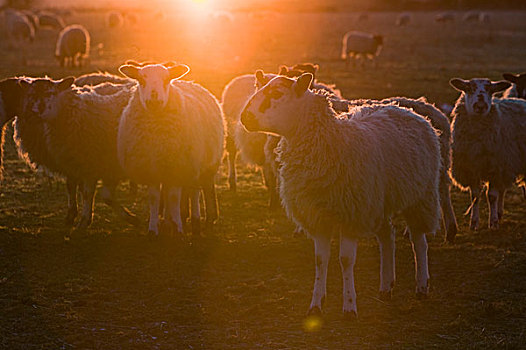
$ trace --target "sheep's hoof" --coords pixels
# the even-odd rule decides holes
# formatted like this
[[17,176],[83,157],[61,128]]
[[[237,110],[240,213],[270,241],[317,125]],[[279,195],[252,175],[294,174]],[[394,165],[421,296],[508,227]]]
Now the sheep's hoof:
[[307,313],[307,316],[320,316],[322,315],[322,311],[320,307],[318,306],[312,306],[314,307],[310,307]]
[[391,301],[392,297],[392,291],[390,290],[388,291],[379,291],[379,299],[382,301],[387,302]]
[[348,322],[352,322],[356,321],[358,316],[357,317],[357,312],[354,310],[344,310],[343,312],[343,316],[344,320]]

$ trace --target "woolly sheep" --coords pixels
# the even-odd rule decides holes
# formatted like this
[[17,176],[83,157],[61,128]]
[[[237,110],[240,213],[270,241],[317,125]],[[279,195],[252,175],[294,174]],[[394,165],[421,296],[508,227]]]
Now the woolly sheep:
[[93,86],[108,82],[115,84],[133,84],[137,83],[134,80],[120,76],[114,75],[110,73],[106,72],[99,72],[95,73],[91,73],[85,74],[80,76],[75,79],[75,86],[81,86],[88,85]]
[[121,13],[117,11],[112,11],[108,13],[107,18],[107,26],[110,28],[118,28],[122,27],[124,23],[124,19]]
[[[23,107],[22,116],[26,117],[32,115],[43,123],[45,147],[53,165],[51,170],[65,176],[70,182],[82,185],[83,208],[81,218],[76,227],[83,229],[91,224],[93,213],[93,202],[97,181],[102,178],[104,185],[102,195],[105,202],[130,223],[136,224],[136,218],[114,201],[114,191],[120,180],[124,178],[124,173],[119,164],[117,156],[117,132],[120,115],[131,95],[131,89],[106,83],[113,87],[113,94],[102,84],[106,92],[103,96],[97,92],[98,87],[79,89],[73,86],[74,78],[68,78],[57,82],[45,77],[29,81],[21,80],[20,84],[25,91],[25,103]],[[68,188],[71,197],[75,195],[75,188]],[[72,221],[76,214],[73,209],[68,220]],[[17,129],[18,136],[21,131]]]
[[63,29],[59,34],[56,45],[55,56],[60,63],[61,66],[65,66],[69,60],[71,66],[73,67],[77,66],[82,67],[83,58],[84,59],[89,57],[90,39],[89,32],[81,25],[75,24],[77,25],[71,25]]
[[19,46],[25,42],[30,42],[34,41],[35,35],[35,29],[28,18],[24,14],[20,12],[15,10],[10,9],[6,11],[6,22],[7,34],[10,44],[14,46]]
[[504,79],[514,84],[504,91],[503,97],[506,98],[515,97],[523,99],[526,99],[526,73],[517,74],[505,73],[503,75]]
[[364,32],[354,31],[349,31],[343,36],[341,58],[346,61],[346,67],[352,58],[358,59],[358,57],[367,58],[371,60],[380,53],[383,43],[383,36]]
[[21,11],[20,11],[29,21],[33,27],[35,32],[35,34],[39,27],[39,20],[37,15],[32,12],[28,10],[23,10]]
[[408,25],[411,21],[411,14],[409,13],[402,13],[397,17],[396,24],[398,26],[404,26]]
[[[219,167],[224,145],[224,122],[219,103],[211,93],[199,85],[178,79],[188,73],[189,69],[186,65],[179,64],[169,67],[157,64],[143,66],[123,65],[118,69],[121,73],[139,82],[121,116],[118,135],[118,154],[120,163],[132,181],[148,185],[150,211],[149,234],[158,235],[160,191],[161,184],[166,195],[167,218],[178,233],[183,233],[180,208],[181,187],[192,188],[192,225],[194,234],[199,233],[199,187],[204,189],[207,214],[206,221],[212,223],[217,216],[217,204],[215,200],[215,190],[214,177]],[[206,200],[213,197],[213,201]]]
[[416,264],[417,295],[426,295],[428,291],[427,245],[425,233],[434,233],[438,227],[440,211],[438,190],[440,161],[439,141],[429,122],[407,109],[393,105],[376,105],[353,108],[348,115],[337,116],[325,94],[308,90],[313,76],[307,73],[294,80],[284,77],[276,77],[249,99],[240,120],[248,130],[275,133],[283,136],[279,148],[280,195],[287,214],[313,238],[315,247],[316,276],[309,314],[320,314],[326,291],[326,279],[332,236],[340,234],[340,261],[344,283],[343,294],[343,311],[345,316],[351,317],[357,314],[353,274],[358,237],[375,234],[379,240],[381,255],[381,276],[380,291],[382,296],[389,298],[395,280],[394,257],[394,233],[389,218],[399,212],[403,213],[410,229]]
[[[292,78],[298,77],[304,73],[311,73],[315,78],[320,65],[309,63],[303,63],[301,64],[297,64],[291,67],[288,67],[284,65],[280,66],[278,74]],[[334,84],[326,84],[318,81],[314,79],[309,89],[324,90],[333,95],[339,98],[342,98],[341,91],[336,88]]]
[[524,177],[526,173],[526,101],[514,98],[504,99],[493,98],[493,94],[509,87],[510,83],[505,81],[493,82],[487,79],[476,79],[466,80],[455,78],[450,80],[450,85],[461,92],[452,114],[452,166],[451,171],[454,182],[458,187],[464,190],[470,189],[472,202],[469,211],[471,211],[470,228],[476,231],[479,227],[479,203],[482,183],[488,183],[488,188],[486,194],[489,207],[489,215],[488,226],[492,229],[497,229],[502,218],[505,192],[515,181],[524,186]]
[[49,29],[61,31],[64,27],[65,29],[65,24],[62,18],[58,15],[54,14],[50,12],[40,12],[38,15],[39,23],[39,27],[45,29]]

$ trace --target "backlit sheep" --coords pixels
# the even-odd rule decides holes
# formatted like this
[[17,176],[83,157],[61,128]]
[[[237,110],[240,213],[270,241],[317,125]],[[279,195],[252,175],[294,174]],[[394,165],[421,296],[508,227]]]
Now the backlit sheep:
[[338,116],[331,107],[326,95],[308,89],[312,81],[312,75],[307,73],[294,80],[281,76],[273,79],[250,99],[241,115],[241,121],[248,130],[275,133],[283,136],[279,148],[280,195],[287,214],[313,238],[315,246],[316,276],[309,313],[320,313],[326,292],[326,278],[332,237],[340,234],[340,261],[343,278],[343,311],[346,316],[356,315],[356,295],[354,285],[354,268],[358,236],[376,235],[380,244],[381,258],[381,295],[389,297],[395,281],[394,256],[394,235],[389,218],[398,212],[403,213],[411,232],[416,264],[417,294],[426,295],[428,291],[427,245],[425,233],[434,233],[438,228],[440,213],[438,188],[439,184],[440,156],[439,141],[430,123],[410,110],[393,105],[376,105],[353,108],[348,115]]
[[516,98],[526,99],[526,73],[517,74],[505,73],[503,75],[504,79],[514,84],[504,91],[503,98],[517,97]]
[[366,58],[372,60],[380,53],[383,43],[383,37],[380,35],[356,31],[350,31],[343,36],[341,57],[346,63],[348,66],[350,59]]
[[115,84],[133,84],[137,83],[134,80],[120,76],[115,75],[107,72],[98,72],[96,73],[91,73],[85,74],[80,76],[75,79],[75,86],[81,86],[88,85],[93,86],[108,82]]
[[62,18],[58,15],[48,12],[43,11],[38,14],[39,23],[39,27],[43,29],[50,29],[59,31],[65,28],[65,24]]
[[451,23],[455,21],[455,15],[451,12],[440,12],[442,13],[438,13],[435,17],[435,22],[444,24],[447,23]]
[[5,11],[6,19],[6,26],[8,39],[11,46],[19,47],[29,42],[33,42],[35,37],[35,29],[26,15],[18,11],[9,9]]
[[88,31],[82,26],[77,24],[75,25],[71,25],[63,29],[59,34],[56,46],[55,55],[61,66],[67,66],[69,62],[72,67],[76,67],[77,65],[82,68],[83,60],[89,57],[90,41],[90,36]]
[[187,66],[180,64],[167,67],[157,64],[140,67],[124,65],[118,69],[125,75],[140,82],[139,83],[121,117],[118,135],[118,149],[119,161],[130,179],[137,183],[148,185],[150,210],[149,233],[157,235],[159,231],[159,217],[160,185],[166,193],[167,218],[178,233],[183,232],[180,210],[181,187],[193,188],[192,201],[192,218],[193,234],[199,233],[199,188],[203,188],[207,213],[207,222],[213,222],[217,216],[217,205],[215,201],[215,189],[214,178],[220,164],[224,145],[224,123],[219,103],[212,94],[199,85],[179,79],[190,71]]
[[470,189],[472,202],[470,209],[471,213],[470,228],[476,231],[479,227],[479,201],[483,184],[488,183],[488,188],[486,193],[490,213],[488,223],[490,228],[497,229],[502,218],[505,192],[516,181],[524,186],[524,177],[526,173],[526,101],[513,98],[503,99],[493,98],[492,95],[509,87],[510,83],[505,81],[493,82],[487,79],[477,79],[465,80],[454,78],[449,82],[453,87],[462,92],[452,113],[452,174],[455,184],[463,190]]
[[120,12],[116,11],[112,11],[108,13],[107,18],[107,26],[110,28],[119,28],[123,26],[124,22],[124,18],[122,14]]

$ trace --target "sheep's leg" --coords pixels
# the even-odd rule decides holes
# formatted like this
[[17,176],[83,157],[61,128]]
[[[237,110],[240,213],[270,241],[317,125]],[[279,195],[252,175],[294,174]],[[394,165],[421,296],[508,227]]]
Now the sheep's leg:
[[77,226],[78,229],[84,229],[90,226],[92,222],[93,216],[93,211],[94,199],[96,187],[96,181],[91,181],[89,182],[84,182],[82,185],[82,192],[81,190],[82,195],[83,205],[82,211],[81,218]]
[[480,185],[476,185],[478,186],[472,186],[470,187],[471,197],[471,201],[472,201],[471,205],[470,228],[472,230],[478,230],[479,226],[480,217],[479,216],[479,203],[481,190]]
[[277,184],[276,177],[271,167],[271,164],[267,163],[263,166],[263,170],[264,182],[268,189],[270,197],[269,202],[269,208],[272,210],[276,210],[279,206],[279,198],[277,190]]
[[181,195],[180,205],[181,213],[181,219],[182,223],[186,223],[190,215],[190,205],[189,207],[190,196],[192,192],[192,190],[188,188],[182,188]]
[[428,246],[426,238],[425,233],[417,232],[411,232],[410,235],[415,261],[416,279],[416,292],[417,298],[426,298],[429,291],[429,282],[428,259],[427,253],[428,249]]
[[380,299],[385,300],[390,300],[395,283],[395,233],[393,228],[389,222],[386,222],[382,227],[380,231],[377,235],[377,239],[379,243],[380,257],[380,289],[379,291]]
[[504,202],[506,190],[505,189],[501,189],[500,191],[499,189],[498,206],[498,217],[499,223],[502,219],[504,210]]
[[326,295],[326,281],[329,258],[330,258],[330,238],[325,236],[318,236],[313,238],[315,247],[315,259],[316,273],[313,293],[308,315],[316,314],[320,314]]
[[450,189],[450,184],[441,184],[440,189],[440,196],[442,213],[444,221],[446,232],[446,241],[450,243],[454,243],[456,235],[458,231],[458,227],[453,207],[451,202]]
[[161,195],[160,186],[159,185],[155,186],[148,186],[148,197],[150,213],[149,221],[148,234],[158,236],[159,232],[159,208]]
[[226,147],[228,155],[229,169],[229,189],[235,193],[237,189],[236,185],[237,181],[236,170],[236,160],[238,151],[235,144],[233,137],[227,135],[226,142]]
[[116,184],[105,184],[102,189],[101,194],[103,199],[105,203],[113,209],[115,213],[132,225],[139,226],[140,223],[137,217],[126,208],[120,205],[115,199],[115,194]]
[[488,227],[491,229],[498,229],[499,227],[498,205],[499,193],[498,189],[490,183],[488,186],[486,194],[488,204],[489,212],[489,218]]
[[179,187],[169,187],[165,189],[167,198],[166,202],[166,206],[168,210],[170,218],[170,222],[175,231],[176,235],[181,235],[183,232],[183,227],[181,218],[180,213],[181,208],[180,207],[181,195],[182,189]]
[[214,176],[210,176],[203,184],[202,188],[203,188],[204,199],[205,203],[206,217],[206,228],[211,229],[218,218],[218,209],[217,196],[215,186]]
[[200,235],[201,230],[200,229],[200,216],[201,218],[200,209],[200,189],[194,189],[190,191],[191,209],[191,217],[192,233],[195,237],[196,236]]
[[343,284],[343,313],[345,318],[351,319],[357,317],[356,295],[354,283],[354,268],[356,257],[358,241],[341,235],[340,240],[340,264],[342,272]]
[[67,178],[66,182],[67,192],[68,211],[65,220],[65,224],[69,226],[73,225],[74,221],[78,214],[77,197],[77,191],[78,183],[70,178]]

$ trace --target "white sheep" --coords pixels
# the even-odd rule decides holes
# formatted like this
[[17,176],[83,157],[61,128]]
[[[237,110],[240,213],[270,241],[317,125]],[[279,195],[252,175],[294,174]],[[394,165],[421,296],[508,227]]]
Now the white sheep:
[[69,60],[71,66],[74,67],[78,66],[82,67],[83,59],[89,58],[90,40],[90,36],[88,30],[81,25],[77,24],[68,26],[62,30],[59,34],[56,45],[55,56],[60,63],[61,66],[67,66]]
[[50,12],[43,11],[38,14],[39,24],[39,28],[46,29],[56,30],[59,31],[66,27],[63,19],[58,15],[54,14]]
[[487,79],[478,79],[464,80],[455,78],[450,80],[450,84],[461,93],[452,112],[452,166],[451,171],[455,184],[463,190],[470,189],[472,202],[469,210],[471,211],[470,228],[476,231],[479,227],[479,201],[483,184],[487,182],[488,188],[486,194],[490,211],[488,223],[489,228],[497,229],[502,218],[505,192],[516,181],[523,186],[526,173],[526,101],[514,98],[503,99],[493,98],[493,94],[508,88],[511,84],[505,81],[493,82]]
[[360,57],[367,58],[371,60],[380,53],[383,43],[383,36],[364,32],[354,31],[349,31],[343,36],[341,58],[346,61],[346,66],[348,66],[350,60],[354,58],[357,59]]
[[189,69],[186,65],[179,64],[167,67],[157,64],[140,67],[126,65],[120,66],[119,71],[128,77],[140,81],[122,114],[117,138],[119,161],[130,179],[136,183],[148,185],[150,210],[149,233],[155,235],[159,233],[159,217],[160,185],[166,193],[167,218],[178,233],[183,232],[180,210],[181,187],[192,188],[192,218],[193,234],[199,233],[199,187],[203,188],[205,195],[205,204],[207,209],[207,221],[216,219],[208,214],[218,204],[207,201],[207,197],[215,199],[215,189],[214,178],[220,164],[224,146],[224,122],[220,106],[217,100],[210,92],[199,85],[178,79],[188,73]]
[[338,116],[331,107],[326,94],[308,90],[313,76],[307,73],[294,80],[281,76],[273,79],[250,99],[242,114],[241,121],[248,130],[273,133],[283,136],[279,148],[280,195],[287,214],[313,238],[315,246],[316,276],[309,313],[320,313],[326,292],[326,278],[330,252],[331,237],[340,234],[340,261],[343,278],[343,311],[346,316],[356,316],[356,295],[354,287],[354,269],[358,237],[376,235],[380,244],[381,258],[381,295],[389,297],[395,281],[394,256],[394,234],[390,222],[390,217],[399,212],[403,214],[410,228],[416,264],[417,295],[426,295],[428,291],[427,245],[425,233],[434,233],[438,228],[440,213],[438,187],[439,183],[440,153],[438,138],[427,120],[407,109],[393,105],[375,105],[353,108],[348,115]]
[[[25,99],[20,119],[40,119],[39,124],[43,126],[42,130],[45,148],[52,165],[49,169],[66,177],[72,185],[76,183],[82,186],[83,208],[81,218],[76,227],[83,229],[91,224],[93,213],[93,203],[97,180],[102,179],[104,183],[102,195],[105,202],[121,216],[133,224],[137,223],[136,218],[114,201],[114,191],[120,180],[124,179],[124,173],[118,162],[117,153],[117,133],[121,112],[128,103],[132,90],[119,85],[108,83],[92,88],[84,87],[80,89],[73,86],[74,78],[68,78],[57,82],[47,78],[28,80],[21,79],[20,84],[24,91]],[[21,131],[19,122],[16,126],[17,138],[27,141],[27,137]],[[68,191],[70,198],[76,195],[76,187],[68,186]],[[76,214],[76,208],[72,208],[68,218],[71,222]],[[97,92],[99,88],[104,91],[104,95]],[[40,161],[46,168],[49,163]]]
[[402,13],[397,17],[396,24],[398,26],[408,26],[411,21],[411,14],[406,12],[407,13]]
[[503,98],[507,98],[514,97],[524,99],[526,99],[526,73],[517,74],[505,73],[503,75],[504,79],[512,83],[512,86],[505,90],[503,94]]

